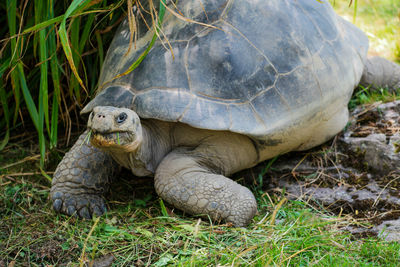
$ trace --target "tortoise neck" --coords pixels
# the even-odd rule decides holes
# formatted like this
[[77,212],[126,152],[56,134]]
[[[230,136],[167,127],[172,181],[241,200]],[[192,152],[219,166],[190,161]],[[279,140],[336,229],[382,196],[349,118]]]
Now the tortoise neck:
[[171,142],[170,133],[170,124],[155,120],[142,120],[142,128],[143,140],[140,151],[141,156],[140,157],[149,169],[154,173],[160,161],[164,158],[166,154],[170,152],[172,146]]
[[129,152],[128,155],[126,153],[122,154],[113,153],[112,155],[116,161],[120,163],[123,166],[131,170],[134,175],[139,176],[151,176],[154,174],[157,167],[160,162],[171,149],[170,134],[169,135],[170,128],[168,123],[165,123],[154,120],[141,120],[141,143],[136,151]]

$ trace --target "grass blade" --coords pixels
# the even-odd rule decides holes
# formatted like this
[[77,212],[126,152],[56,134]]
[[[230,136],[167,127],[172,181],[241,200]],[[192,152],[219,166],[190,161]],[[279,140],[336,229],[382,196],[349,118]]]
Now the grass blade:
[[[50,139],[50,148],[53,148],[57,146],[58,119],[59,102],[61,102],[60,91],[61,93],[60,71],[58,65],[58,60],[56,52],[57,48],[55,26],[52,31],[50,31],[48,39],[48,49],[50,57],[50,64],[51,74],[53,85],[53,93],[51,113],[51,119],[49,139]],[[50,19],[54,17],[54,4],[53,0],[48,0],[48,4],[49,10],[48,15]]]
[[[81,26],[81,18],[74,19],[72,26],[70,27],[71,45],[75,50],[73,54],[73,59],[77,69],[80,67],[82,60],[81,56],[84,50],[85,45],[90,39],[90,31],[91,31],[95,16],[94,14],[90,14],[84,24],[85,25],[82,32],[80,32]],[[77,98],[78,102],[80,102],[80,90],[79,85],[75,76],[72,76],[70,80],[71,87],[70,90],[73,90],[75,95]],[[87,76],[85,72],[85,81],[88,81]]]
[[104,61],[104,51],[102,37],[101,39],[100,33],[101,32],[97,31],[95,33],[97,44],[98,55],[100,62],[100,66],[102,66]]
[[21,98],[21,93],[20,95],[21,89],[19,81],[18,72],[15,68],[11,73],[11,84],[13,88],[14,95],[15,105],[13,120],[13,125],[17,124],[16,123],[17,118],[19,109],[20,108]]
[[[17,45],[17,40],[14,38],[10,40],[11,52],[10,61],[9,65],[12,67],[11,76],[11,84],[14,93],[15,107],[13,120],[13,124],[17,123],[16,122],[20,105],[20,87],[18,73],[14,68],[16,67],[15,63],[19,56]],[[7,0],[7,17],[10,37],[16,34],[16,19],[17,15],[16,10],[16,1],[11,0]]]
[[[28,28],[23,31],[22,34],[26,34],[38,31],[49,26],[59,23],[63,20],[64,16],[62,15],[45,21],[34,25],[34,26]],[[14,37],[13,35],[12,37]]]
[[[48,54],[46,36],[47,29],[40,30],[38,35],[36,35],[39,48],[40,72],[39,99],[38,97],[38,128],[40,157],[40,166],[44,166],[45,152],[46,148],[45,141],[44,125],[46,125],[47,131],[50,132],[49,118],[48,101],[48,81],[47,77],[48,73],[48,61],[47,63]],[[43,1],[35,1],[35,23],[39,23],[42,19],[47,17],[47,8],[43,5]]]
[[95,14],[90,14],[87,18],[84,28],[80,36],[79,45],[79,56],[84,50],[84,48],[86,44],[90,39],[90,34],[93,27],[92,26],[95,18]]
[[49,39],[49,52],[53,55],[50,60],[50,65],[51,73],[53,84],[53,93],[51,113],[50,136],[49,134],[50,140],[50,148],[53,148],[57,146],[58,119],[59,104],[61,101],[60,93],[61,89],[60,80],[60,73],[59,71],[57,57],[55,53],[56,47],[54,36]]
[[10,122],[9,124],[10,117],[7,100],[6,92],[3,84],[3,80],[1,78],[3,73],[0,72],[0,103],[3,109],[4,117],[6,124],[6,130],[4,139],[0,142],[0,150],[1,150],[5,147],[9,140],[10,129],[9,128]]
[[169,215],[165,205],[162,199],[160,197],[159,202],[160,206],[162,215],[165,217],[169,217]]
[[22,91],[24,98],[26,104],[31,118],[37,130],[39,131],[39,115],[28,87],[27,84],[22,64],[18,62],[17,67],[18,76],[20,80]]
[[[79,51],[79,47],[78,49],[79,44],[80,24],[81,18],[76,18],[71,20],[69,29],[70,35],[70,40],[71,46],[73,49],[72,53],[72,57],[74,64],[77,69],[79,69],[80,56]],[[81,98],[79,84],[77,77],[73,75],[73,76],[70,77],[69,89],[71,96],[73,91],[75,96],[76,97],[78,102],[80,103]]]
[[[16,9],[16,1],[11,0],[7,0],[7,14],[8,24],[10,36],[12,36],[16,34],[16,16],[17,18]],[[14,39],[11,39],[11,47],[12,55],[13,53],[12,59],[14,59],[14,53],[18,52],[15,50],[16,46],[16,39],[12,38]]]
[[354,4],[353,19],[353,23],[357,22],[356,21],[357,11],[358,1],[356,0],[354,0]]
[[[59,15],[61,16],[53,17],[40,23],[33,25],[33,26],[23,30],[22,33],[22,34],[26,34],[35,32],[40,30],[44,28],[46,28],[55,24],[58,24],[62,22],[64,18],[64,15]],[[107,10],[97,9],[99,10],[92,10],[85,12],[80,13],[79,15],[91,14],[98,13],[104,13],[109,11]],[[11,38],[15,38],[17,36],[15,35],[11,35]],[[77,15],[71,15],[71,17],[75,17]],[[74,14],[76,13],[75,11]]]
[[40,162],[42,167],[44,165],[45,149],[44,122],[49,133],[50,131],[49,117],[48,100],[48,82],[47,77],[48,73],[47,58],[47,43],[45,38],[46,36],[46,29],[44,29],[39,32],[40,53],[40,59],[41,63],[40,67],[41,77],[40,81],[39,102],[39,106],[38,104],[39,110],[38,114],[39,116],[39,124],[38,122],[39,130],[39,146],[40,150],[41,158]]
[[7,58],[0,66],[0,103],[3,109],[4,117],[4,121],[2,121],[2,123],[4,122],[6,127],[5,132],[5,136],[3,140],[1,141],[0,146],[0,150],[2,150],[7,144],[9,139],[10,131],[10,117],[8,103],[7,99],[8,99],[4,84],[3,83],[3,75],[4,73],[7,69],[10,63],[11,59],[12,58]]
[[137,68],[147,55],[154,44],[158,36],[158,33],[161,27],[161,26],[165,12],[165,0],[160,0],[159,11],[157,24],[155,28],[155,32],[152,39],[150,43],[146,49],[139,57],[127,70],[112,79],[116,79],[123,76],[128,74],[132,71]]
[[75,12],[77,12],[85,8],[92,1],[88,0],[74,0],[69,7],[64,15],[64,17],[60,25],[59,31],[59,35],[62,46],[67,59],[70,66],[75,76],[82,88],[86,91],[86,87],[84,86],[83,82],[79,76],[77,69],[74,63],[72,52],[66,29],[66,20]]

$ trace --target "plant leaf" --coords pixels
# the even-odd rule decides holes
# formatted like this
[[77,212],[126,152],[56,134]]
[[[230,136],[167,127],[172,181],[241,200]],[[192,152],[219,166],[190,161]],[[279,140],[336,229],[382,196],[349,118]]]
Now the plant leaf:
[[128,74],[132,71],[137,68],[147,55],[157,39],[159,30],[160,30],[164,15],[165,15],[165,0],[160,0],[160,4],[159,8],[158,19],[157,24],[155,28],[155,32],[150,43],[146,49],[139,57],[127,70],[120,74],[114,77],[113,80]]
[[83,82],[79,76],[77,69],[74,63],[72,52],[66,29],[66,22],[67,20],[74,12],[77,13],[81,10],[83,10],[89,3],[90,5],[91,0],[74,0],[69,7],[64,15],[63,19],[60,25],[59,31],[59,35],[62,46],[67,59],[70,66],[76,78],[83,89],[87,92],[86,88],[83,83]]

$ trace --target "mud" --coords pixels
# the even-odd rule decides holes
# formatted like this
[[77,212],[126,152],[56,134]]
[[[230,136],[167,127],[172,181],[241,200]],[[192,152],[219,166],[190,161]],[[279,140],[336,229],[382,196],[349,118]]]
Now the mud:
[[315,205],[322,206],[336,215],[351,215],[356,223],[349,225],[344,229],[359,237],[378,235],[389,241],[400,241],[400,152],[400,101],[383,104],[376,104],[354,110],[349,124],[345,131],[336,137],[333,141],[311,151],[292,153],[278,158],[267,172],[266,177],[267,190],[280,191],[284,189],[288,198],[293,199],[301,199]]

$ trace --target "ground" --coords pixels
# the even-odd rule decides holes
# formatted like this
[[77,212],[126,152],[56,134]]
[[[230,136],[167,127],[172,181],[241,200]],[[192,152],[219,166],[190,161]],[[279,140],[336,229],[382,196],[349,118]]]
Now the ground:
[[[109,212],[104,216],[90,220],[82,220],[54,213],[49,199],[50,177],[65,150],[55,151],[48,154],[49,161],[45,172],[38,167],[38,149],[34,139],[27,133],[15,137],[6,149],[0,153],[1,170],[0,181],[0,266],[75,266],[79,264],[98,266],[125,266],[204,265],[252,265],[256,266],[289,264],[298,265],[396,265],[400,259],[400,243],[386,241],[399,226],[393,223],[400,215],[398,199],[400,185],[396,171],[383,175],[371,172],[357,153],[347,153],[344,164],[340,144],[343,134],[323,145],[310,151],[290,154],[262,163],[251,169],[235,174],[234,179],[251,188],[256,196],[259,207],[259,212],[247,228],[235,228],[230,225],[214,223],[206,219],[187,215],[164,204],[154,191],[152,178],[131,178],[129,171],[122,171],[121,181],[115,184],[108,196]],[[354,137],[364,135],[373,128],[385,132],[392,130],[375,126],[381,122],[370,106],[365,106],[362,110],[369,110],[356,119],[357,123],[348,127],[347,131],[353,130]],[[377,187],[374,195],[362,200],[358,194],[367,190],[373,181]],[[390,200],[385,196],[388,192],[391,196]],[[362,127],[357,122],[364,122]]]

